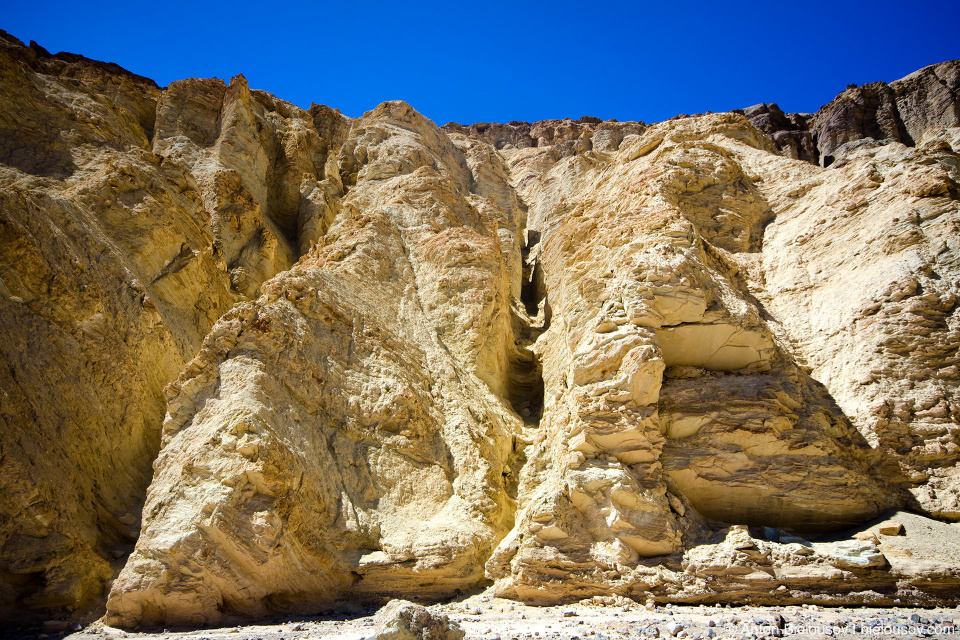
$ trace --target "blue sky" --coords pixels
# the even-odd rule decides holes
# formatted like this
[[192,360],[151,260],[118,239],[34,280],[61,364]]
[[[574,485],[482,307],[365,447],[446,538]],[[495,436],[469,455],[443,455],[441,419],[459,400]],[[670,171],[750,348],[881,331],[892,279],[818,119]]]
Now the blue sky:
[[358,116],[384,100],[401,99],[440,124],[593,116],[654,122],[682,113],[726,110],[772,101],[788,111],[815,111],[851,83],[891,81],[929,64],[960,57],[960,0],[897,2],[851,0],[748,3],[724,2],[492,2],[480,4],[449,2],[243,2],[29,2],[5,0],[0,27],[23,41],[34,40],[52,52],[67,51],[117,63],[162,85],[190,76],[229,78],[242,72],[252,85],[306,108],[313,102],[334,106],[349,116]]

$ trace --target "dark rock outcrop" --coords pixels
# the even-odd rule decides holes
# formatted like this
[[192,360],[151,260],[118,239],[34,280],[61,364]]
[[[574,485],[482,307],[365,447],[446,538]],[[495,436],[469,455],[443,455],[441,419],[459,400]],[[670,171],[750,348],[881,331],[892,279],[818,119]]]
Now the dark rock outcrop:
[[779,150],[790,157],[801,160],[817,163],[819,159],[819,153],[813,140],[813,136],[809,128],[811,118],[809,114],[792,113],[788,114],[784,113],[777,104],[767,104],[763,103],[746,109],[742,112],[754,126],[770,136]]
[[860,146],[841,149],[847,143],[860,140],[889,141],[915,146],[925,131],[935,128],[955,127],[960,125],[960,59],[928,66],[892,83],[875,82],[861,86],[852,85],[813,115],[792,113],[786,114],[775,104],[760,104],[741,111],[757,127],[769,135],[781,152],[788,156],[829,166],[845,153]]

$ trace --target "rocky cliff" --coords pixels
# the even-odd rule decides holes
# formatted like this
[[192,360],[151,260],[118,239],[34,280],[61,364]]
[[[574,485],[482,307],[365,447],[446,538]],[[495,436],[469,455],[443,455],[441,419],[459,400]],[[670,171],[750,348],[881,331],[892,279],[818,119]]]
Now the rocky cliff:
[[[931,536],[954,536],[960,516],[960,330],[958,62],[936,64],[897,82],[850,88],[816,114],[785,114],[774,104],[653,124],[577,120],[436,126],[403,102],[388,102],[356,119],[316,104],[307,111],[249,87],[245,80],[188,79],[163,88],[114,66],[0,37],[0,348],[5,367],[0,368],[0,602],[6,610],[95,612],[104,597],[111,624],[206,624],[229,616],[312,610],[347,599],[449,598],[492,581],[499,594],[537,604],[606,595],[694,602],[956,602],[960,558],[917,552]],[[847,540],[890,508],[909,509],[908,545],[875,531]]]

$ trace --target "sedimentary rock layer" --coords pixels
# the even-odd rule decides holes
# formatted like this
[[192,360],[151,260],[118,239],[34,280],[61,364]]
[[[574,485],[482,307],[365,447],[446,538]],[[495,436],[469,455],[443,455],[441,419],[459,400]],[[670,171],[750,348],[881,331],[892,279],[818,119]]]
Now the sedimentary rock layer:
[[901,506],[926,515],[901,514],[914,550],[960,517],[958,262],[960,166],[955,63],[938,64],[896,82],[849,89],[817,114],[784,114],[775,104],[648,124],[579,120],[436,126],[403,102],[388,102],[356,119],[319,105],[304,110],[234,80],[188,79],[162,88],[113,66],[2,38],[0,50],[0,329],[3,333],[0,535],[0,600],[6,608],[89,610],[108,590],[107,621],[119,625],[212,623],[227,615],[316,609],[342,599],[447,598],[492,580],[498,593],[530,602],[556,602],[598,595],[685,601],[953,602],[960,564],[949,554],[907,562],[886,537],[846,540],[843,532]]
[[[2,309],[2,447],[0,529],[0,601],[16,615],[18,601],[36,608],[63,606],[82,609],[102,599],[104,582],[114,576],[138,536],[144,495],[159,446],[165,403],[163,389],[194,356],[216,320],[239,301],[258,294],[259,283],[289,267],[299,254],[299,238],[315,237],[327,225],[325,148],[338,134],[339,114],[322,106],[306,113],[260,92],[251,93],[241,76],[228,86],[219,80],[183,81],[161,91],[153,82],[112,66],[67,54],[53,56],[34,44],[30,49],[4,35],[0,40],[0,257],[0,303]],[[291,125],[290,108],[301,119]]]
[[505,208],[471,191],[471,184],[499,185],[488,157],[465,156],[438,128],[403,103],[387,103],[355,122],[336,162],[353,170],[348,193],[338,203],[343,214],[323,238],[293,269],[268,282],[256,303],[242,304],[223,317],[170,391],[164,443],[145,509],[148,518],[135,551],[113,588],[108,612],[120,624],[168,621],[193,624],[216,621],[223,610],[259,614],[280,606],[325,602],[344,594],[376,596],[399,593],[442,598],[483,581],[483,562],[510,524],[514,507],[506,479],[517,470],[513,442],[521,422],[502,399],[513,345],[509,262],[519,263],[519,252],[505,251],[523,226],[515,200]]

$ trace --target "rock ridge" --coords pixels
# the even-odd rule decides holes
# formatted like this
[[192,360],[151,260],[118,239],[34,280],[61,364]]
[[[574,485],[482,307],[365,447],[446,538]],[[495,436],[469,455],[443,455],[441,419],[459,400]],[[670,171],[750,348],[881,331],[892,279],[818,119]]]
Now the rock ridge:
[[785,113],[775,104],[759,104],[742,111],[755,126],[769,135],[780,150],[791,157],[829,166],[869,141],[892,141],[915,147],[926,131],[934,129],[960,126],[960,109],[957,97],[960,90],[960,60],[952,60],[925,67],[889,84],[881,81],[858,86],[853,84],[815,114]]

